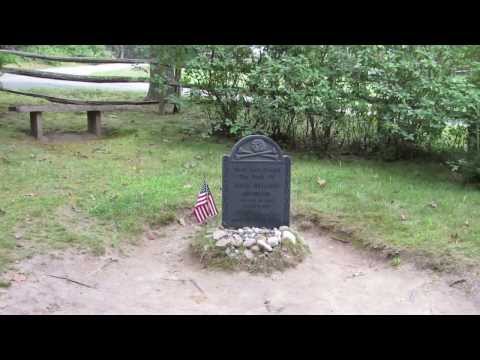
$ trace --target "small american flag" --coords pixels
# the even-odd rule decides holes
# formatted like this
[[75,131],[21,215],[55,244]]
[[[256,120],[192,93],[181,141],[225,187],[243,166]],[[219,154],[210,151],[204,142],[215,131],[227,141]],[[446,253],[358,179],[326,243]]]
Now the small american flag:
[[199,195],[198,193],[197,201],[193,209],[193,212],[198,222],[199,223],[203,223],[208,217],[212,217],[218,214],[218,212],[211,192],[205,180],[202,186]]

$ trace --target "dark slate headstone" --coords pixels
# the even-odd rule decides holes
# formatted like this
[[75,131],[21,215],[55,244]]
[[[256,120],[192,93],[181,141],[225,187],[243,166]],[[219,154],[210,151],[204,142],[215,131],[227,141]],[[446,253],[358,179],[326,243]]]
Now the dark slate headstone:
[[281,148],[271,139],[262,135],[251,135],[245,137],[235,144],[230,155],[223,158],[222,213],[222,223],[224,227],[237,228],[247,226],[271,228],[289,224],[290,200],[290,158],[282,153]]

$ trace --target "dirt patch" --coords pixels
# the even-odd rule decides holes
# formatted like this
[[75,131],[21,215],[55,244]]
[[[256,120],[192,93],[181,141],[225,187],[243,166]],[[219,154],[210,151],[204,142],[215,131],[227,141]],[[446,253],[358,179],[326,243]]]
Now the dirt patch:
[[299,230],[316,229],[327,234],[332,240],[364,248],[370,252],[375,253],[379,256],[393,261],[398,260],[409,262],[422,269],[432,270],[447,273],[464,273],[468,274],[475,273],[480,274],[478,265],[471,259],[461,258],[450,255],[441,255],[432,253],[424,250],[400,248],[386,243],[380,237],[371,235],[367,237],[361,233],[361,229],[351,226],[345,225],[345,222],[335,217],[327,214],[315,213],[308,215],[300,213],[294,215],[294,220],[297,224]]
[[44,134],[43,138],[41,139],[42,143],[53,144],[76,143],[87,142],[99,139],[96,135],[86,132],[71,133],[69,132],[53,132],[51,133]]
[[250,274],[246,272],[232,273],[204,269],[190,251],[189,246],[200,227],[188,223],[184,225],[173,224],[154,231],[148,231],[137,246],[124,245],[121,250],[110,250],[103,256],[94,256],[89,253],[72,250],[39,255],[18,264],[8,274],[11,287],[0,287],[0,314],[480,314],[479,290],[469,280],[463,281],[458,276],[444,275],[427,270],[420,270],[408,263],[394,269],[380,254],[355,248],[350,244],[334,240],[314,228],[304,231],[304,238],[311,250],[311,255],[295,268],[282,272],[275,272],[267,276]]

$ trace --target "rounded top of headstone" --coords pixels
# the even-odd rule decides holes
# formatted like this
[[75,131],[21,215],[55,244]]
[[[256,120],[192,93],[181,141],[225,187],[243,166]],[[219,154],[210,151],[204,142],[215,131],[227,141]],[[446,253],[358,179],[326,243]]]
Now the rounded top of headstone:
[[249,161],[253,160],[268,161],[275,161],[282,160],[283,153],[278,144],[268,137],[263,135],[249,135],[238,141],[232,148],[231,156],[233,160],[242,160]]

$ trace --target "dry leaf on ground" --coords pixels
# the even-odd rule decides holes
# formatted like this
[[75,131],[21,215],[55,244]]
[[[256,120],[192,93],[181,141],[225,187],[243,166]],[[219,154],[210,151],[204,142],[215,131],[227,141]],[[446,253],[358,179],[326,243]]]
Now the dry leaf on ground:
[[326,186],[327,182],[328,181],[318,178],[317,179],[317,183],[318,183],[320,187],[322,187]]

